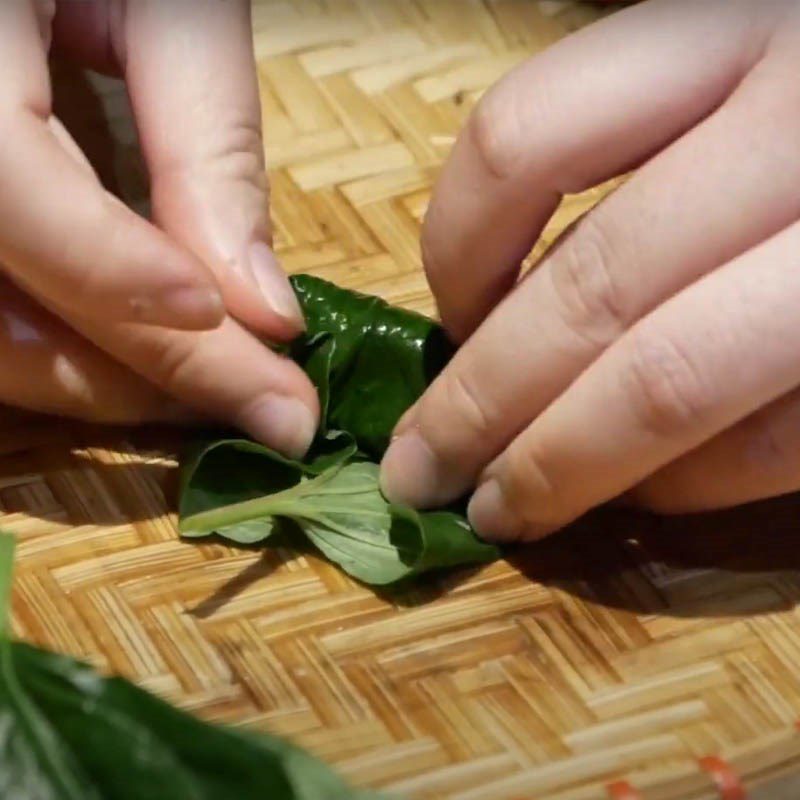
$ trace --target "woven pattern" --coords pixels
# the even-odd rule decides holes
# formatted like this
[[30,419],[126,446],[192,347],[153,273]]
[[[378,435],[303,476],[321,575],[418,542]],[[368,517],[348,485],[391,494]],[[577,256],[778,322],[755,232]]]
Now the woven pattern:
[[[800,796],[799,788],[764,782],[791,773],[800,760],[800,649],[798,500],[791,499],[730,513],[670,521],[616,512],[599,513],[566,534],[478,571],[464,571],[425,581],[401,593],[374,594],[317,558],[179,541],[173,519],[176,435],[161,431],[114,433],[21,418],[0,428],[0,524],[20,538],[13,621],[16,634],[121,673],[207,718],[258,725],[288,735],[335,765],[352,781],[415,799],[701,800],[742,798],[741,785],[756,786],[750,797],[768,800]],[[574,2],[507,0],[304,0],[265,2],[256,4],[255,19],[272,185],[276,245],[287,268],[316,274],[422,310],[432,309],[419,266],[418,230],[437,168],[479,94],[512,64],[596,16],[598,10]],[[542,248],[603,192],[568,199],[544,237]]]

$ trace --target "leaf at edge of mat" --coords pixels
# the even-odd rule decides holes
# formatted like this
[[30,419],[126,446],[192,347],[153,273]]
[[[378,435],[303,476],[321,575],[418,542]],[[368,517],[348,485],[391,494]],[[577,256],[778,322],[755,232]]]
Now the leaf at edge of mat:
[[[58,730],[58,744],[80,758],[88,777],[74,794],[62,780],[54,783],[43,773],[37,759],[23,766],[36,769],[41,782],[9,785],[7,773],[4,797],[18,796],[30,800],[66,800],[75,796],[87,800],[138,800],[151,795],[155,784],[162,800],[223,800],[234,795],[241,800],[263,800],[264,796],[280,800],[381,800],[378,794],[352,790],[325,764],[286,741],[272,736],[205,723],[121,678],[104,678],[84,663],[22,643],[11,643],[3,630],[0,645],[7,658],[0,679],[4,689],[11,674],[15,691],[24,695],[34,705],[38,720],[56,734],[51,719],[73,715],[72,723]],[[13,557],[13,537],[0,533],[0,614],[6,619]],[[157,747],[157,776],[151,772],[134,779],[130,768],[133,755],[140,757],[140,766],[146,767],[147,750],[142,745]],[[8,726],[0,730],[0,738],[7,742]],[[3,769],[16,773],[15,765],[4,764]],[[14,723],[13,711],[7,721]]]
[[[222,800],[231,796],[243,800],[261,800],[266,797],[282,800],[304,800],[307,796],[326,800],[344,800],[353,796],[337,776],[323,764],[307,755],[301,775],[295,764],[297,749],[284,741],[268,736],[205,723],[179,710],[121,678],[100,678],[87,666],[64,656],[44,652],[25,645],[18,645],[16,655],[21,666],[25,668],[26,681],[41,699],[43,708],[52,714],[71,718],[67,733],[74,748],[97,747],[97,737],[91,728],[99,723],[100,732],[113,733],[116,721],[122,721],[129,730],[151,733],[153,740],[161,744],[167,755],[192,783],[191,788],[180,788],[180,794],[166,794],[169,777],[159,783],[162,797],[172,800]],[[109,787],[113,781],[114,799],[145,797],[141,786],[126,795],[123,783],[128,777],[106,774],[105,767],[113,767],[114,758],[101,765],[96,753],[89,756],[97,771],[102,770]],[[87,708],[83,687],[91,686],[92,702]]]
[[0,532],[0,792],[3,797],[23,796],[27,800],[101,800],[57,734],[24,689],[16,673],[9,633],[9,613],[14,555],[16,543],[12,535]]

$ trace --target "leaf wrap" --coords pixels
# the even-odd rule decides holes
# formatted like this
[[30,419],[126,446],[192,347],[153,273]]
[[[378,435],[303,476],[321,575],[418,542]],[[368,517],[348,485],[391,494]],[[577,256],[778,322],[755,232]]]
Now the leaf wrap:
[[424,316],[391,306],[381,299],[346,290],[312,276],[298,274],[291,279],[307,320],[307,335],[292,347],[291,354],[311,377],[319,390],[323,414],[322,431],[333,430],[345,431],[352,435],[364,453],[378,460],[388,445],[393,429],[404,412],[420,397],[432,380],[452,357],[454,350],[440,326]]
[[286,541],[302,549],[306,540],[356,578],[367,583],[386,585],[432,569],[491,561],[499,556],[497,549],[478,540],[461,513],[451,510],[423,514],[389,504],[380,494],[377,464],[400,417],[417,400],[454,352],[440,327],[426,317],[389,306],[382,300],[345,290],[311,276],[295,276],[292,281],[307,319],[307,334],[289,348],[287,353],[300,364],[318,388],[322,412],[319,436],[305,461],[291,461],[266,448],[247,440],[229,439],[201,442],[183,463],[180,505],[181,533],[190,537],[215,533],[241,544]]

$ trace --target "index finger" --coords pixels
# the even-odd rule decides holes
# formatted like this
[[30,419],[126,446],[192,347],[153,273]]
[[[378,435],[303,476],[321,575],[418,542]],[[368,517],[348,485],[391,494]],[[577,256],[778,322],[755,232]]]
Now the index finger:
[[261,111],[248,0],[138,0],[127,5],[125,20],[125,74],[151,178],[153,210],[158,223],[172,236],[206,262],[219,279],[229,309],[240,321],[273,339],[290,339],[303,329],[302,314],[286,277],[272,252],[268,194],[261,129]]
[[[758,126],[749,125],[754,107],[779,102],[764,92],[755,69],[726,103],[693,130],[649,162],[634,177],[586,217],[546,257],[540,267],[516,288],[481,326],[399,426],[383,465],[384,490],[393,500],[418,505],[435,505],[450,501],[469,488],[485,464],[498,455],[529,422],[545,410],[612,343],[641,316],[696,279],[794,220],[800,162],[794,155],[794,133],[774,115],[762,114]],[[729,191],[715,203],[709,193],[724,182]],[[771,145],[760,150],[752,146],[759,136]],[[692,170],[702,176],[694,183],[683,178]],[[731,164],[747,163],[752,169],[731,170]],[[750,141],[736,134],[750,126]]]
[[316,432],[319,415],[319,404],[315,389],[302,370],[293,361],[272,351],[229,317],[216,330],[199,332],[165,330],[129,323],[100,326],[96,323],[72,316],[67,319],[73,327],[112,356],[185,405],[200,412],[205,416],[237,427],[259,441],[292,457],[300,457],[306,452]]
[[760,40],[753,16],[741,2],[682,2],[678,14],[674,0],[658,0],[620,12],[561,41],[512,72],[486,95],[471,117],[439,179],[424,225],[422,244],[425,267],[443,322],[453,337],[463,341],[513,285],[522,263],[564,194],[578,192],[628,170],[684,132],[725,98],[742,74],[741,53],[755,50]]
[[303,329],[302,315],[286,278],[269,246],[271,237],[261,131],[261,113],[248,0],[141,0],[127,5],[107,0],[59,0],[54,39],[60,50],[92,68],[124,74],[150,176],[153,215],[158,225],[211,268],[220,283],[228,310],[247,325],[274,340],[290,339]]
[[200,261],[106,193],[80,158],[74,158],[75,146],[52,123],[50,89],[44,39],[31,0],[12,0],[0,4],[0,48],[9,59],[0,86],[0,129],[4,143],[0,158],[0,258],[3,270],[30,293],[59,308],[80,305],[82,313],[101,319],[110,317],[193,329],[218,325],[224,310],[214,280]]

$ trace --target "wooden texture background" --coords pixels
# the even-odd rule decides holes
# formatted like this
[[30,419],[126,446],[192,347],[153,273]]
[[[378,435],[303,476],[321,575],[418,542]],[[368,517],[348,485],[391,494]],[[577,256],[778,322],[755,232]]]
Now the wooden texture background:
[[[800,757],[800,610],[798,500],[792,498],[724,514],[669,520],[603,511],[548,543],[509,554],[507,562],[423,581],[402,593],[373,593],[317,558],[180,541],[174,528],[175,432],[108,431],[8,416],[0,429],[0,524],[20,538],[13,622],[18,635],[119,672],[206,718],[265,727],[293,738],[339,768],[349,780],[409,798],[595,800],[735,800],[743,783],[758,800],[800,796],[791,779]],[[418,231],[437,169],[479,95],[513,64],[598,15],[598,9],[568,1],[469,0],[260,0],[255,7],[256,38],[272,184],[276,245],[288,270],[309,272],[430,312],[432,306],[419,266]],[[147,188],[118,85],[79,80],[61,96],[61,110],[82,126],[81,141],[113,134],[101,160],[103,178],[140,206]],[[566,200],[539,249],[603,194],[601,190]]]

